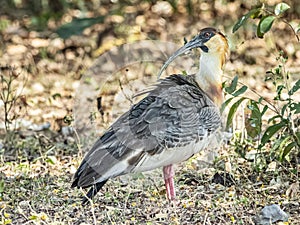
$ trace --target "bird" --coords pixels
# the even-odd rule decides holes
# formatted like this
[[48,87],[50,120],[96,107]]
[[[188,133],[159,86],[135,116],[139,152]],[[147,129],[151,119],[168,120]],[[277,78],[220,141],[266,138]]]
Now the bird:
[[[108,180],[126,174],[147,171],[162,167],[167,197],[171,202],[176,199],[174,180],[175,173],[172,165],[185,161],[211,144],[211,140],[222,127],[220,108],[223,102],[222,85],[223,68],[229,49],[226,36],[216,29],[211,27],[207,27],[200,30],[197,35],[172,54],[161,68],[156,85],[150,90],[145,91],[146,96],[134,105],[114,122],[95,143],[85,156],[73,177],[72,188],[90,188],[82,201],[83,205],[95,196]],[[170,75],[165,78],[159,78],[169,64],[177,57],[195,48],[200,49],[199,71],[192,75],[174,74]]]

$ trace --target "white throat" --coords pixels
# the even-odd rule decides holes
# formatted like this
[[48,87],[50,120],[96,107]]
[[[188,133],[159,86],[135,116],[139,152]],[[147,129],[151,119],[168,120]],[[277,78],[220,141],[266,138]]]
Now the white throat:
[[222,64],[220,55],[216,53],[202,53],[200,57],[200,69],[196,76],[197,81],[200,86],[203,90],[205,90],[214,83],[216,85],[221,84],[222,80],[221,81],[222,75]]
[[220,107],[223,101],[222,86],[222,73],[223,73],[222,69],[223,63],[220,54],[216,53],[202,53],[200,59],[200,69],[198,73],[196,75],[196,82],[197,82],[199,86],[216,105]]

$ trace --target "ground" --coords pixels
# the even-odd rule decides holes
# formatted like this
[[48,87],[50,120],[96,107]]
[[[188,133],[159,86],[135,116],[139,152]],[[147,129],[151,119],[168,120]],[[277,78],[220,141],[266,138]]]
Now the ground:
[[[284,22],[278,22],[263,39],[255,38],[254,20],[233,35],[232,28],[235,21],[254,5],[240,1],[216,1],[212,4],[201,1],[184,1],[176,6],[177,11],[168,3],[159,2],[137,1],[139,4],[124,5],[108,2],[98,6],[98,10],[91,10],[88,5],[84,9],[73,7],[65,9],[64,15],[58,19],[50,18],[43,28],[33,26],[35,17],[25,10],[15,14],[9,6],[0,18],[0,43],[1,73],[15,78],[12,85],[17,97],[9,132],[5,131],[4,112],[1,108],[0,147],[1,160],[0,175],[0,200],[1,224],[208,224],[255,224],[255,218],[265,205],[278,204],[289,216],[288,222],[275,224],[300,224],[299,162],[264,158],[257,161],[255,157],[266,153],[257,151],[256,142],[241,142],[243,109],[235,117],[232,130],[234,134],[231,140],[222,142],[220,149],[209,149],[204,153],[176,166],[175,184],[178,197],[176,202],[167,202],[161,169],[143,173],[124,176],[110,180],[88,206],[80,206],[84,191],[70,188],[73,176],[89,146],[95,141],[97,135],[101,135],[117,117],[127,110],[138,98],[132,97],[155,83],[157,74],[166,56],[171,54],[175,49],[174,45],[181,46],[185,36],[189,41],[202,27],[215,26],[225,33],[230,42],[231,53],[228,57],[224,74],[224,81],[230,80],[237,74],[241,82],[250,88],[244,95],[259,99],[257,93],[268,99],[273,99],[276,92],[271,82],[265,82],[266,72],[278,66],[278,57],[280,48],[289,57],[284,68],[289,71],[292,83],[300,79],[300,50],[299,43],[290,28]],[[78,16],[83,9],[88,17],[107,15],[105,21],[86,28],[83,33],[62,39],[55,32],[59,26]],[[129,42],[130,52],[135,47],[161,62],[138,61],[140,55],[125,58],[129,53],[120,46]],[[197,62],[196,51],[174,62],[172,66]],[[81,128],[92,116],[95,126]],[[299,24],[294,10],[287,19]],[[109,63],[113,64],[104,77],[97,74],[104,71]],[[180,68],[168,68],[167,73],[183,71]],[[142,40],[157,40],[143,45],[136,44]],[[97,110],[96,97],[101,97],[101,106]],[[163,49],[160,44],[168,42],[171,48]],[[278,1],[267,1],[266,5],[274,5]],[[112,56],[107,62],[104,56]],[[127,63],[134,58],[134,64]],[[0,107],[5,109],[3,100]],[[87,107],[92,108],[89,115]],[[75,131],[69,127],[75,126]]]

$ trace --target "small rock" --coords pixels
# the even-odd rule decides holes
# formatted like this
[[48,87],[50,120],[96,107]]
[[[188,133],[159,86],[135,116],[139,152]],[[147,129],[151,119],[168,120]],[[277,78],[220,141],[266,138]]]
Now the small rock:
[[17,25],[10,25],[12,26],[8,26],[5,31],[6,34],[12,35],[16,35],[22,38],[27,38],[28,36],[28,31],[24,30],[26,29],[21,28]]
[[41,83],[34,83],[32,86],[32,87],[36,93],[40,93],[44,92],[45,88],[44,87]]
[[23,53],[27,52],[27,47],[26,47],[23,45],[8,45],[6,51],[7,49],[7,53],[12,56],[19,54],[23,54]]
[[65,126],[61,128],[61,133],[64,134],[62,135],[66,137],[67,136],[71,136],[69,135],[73,134],[74,130],[73,131],[73,127]]
[[271,162],[268,166],[268,167],[266,171],[268,172],[272,172],[276,171],[277,165],[277,163],[278,162],[275,161]]
[[173,13],[173,9],[170,3],[168,2],[163,1],[159,1],[152,7],[152,11],[157,14],[165,16],[171,16]]
[[72,137],[68,136],[66,139],[67,144],[70,144],[75,143],[75,139]]
[[281,209],[279,205],[274,204],[272,205],[266,206],[261,210],[260,214],[256,217],[255,222],[256,220],[256,224],[263,225],[270,225],[275,223],[279,221],[284,221],[284,222],[288,221],[288,215]]
[[28,120],[26,120],[22,118],[19,118],[15,120],[13,124],[13,127],[17,128],[15,129],[20,128],[27,128],[32,125],[32,122]]
[[46,123],[38,125],[39,124],[33,124],[30,126],[29,127],[30,130],[36,131],[40,131],[44,130],[49,129],[51,125],[50,122],[46,122]]
[[293,55],[295,52],[296,51],[295,48],[294,44],[290,43],[288,43],[285,48],[287,52],[289,55]]
[[31,40],[30,43],[32,47],[37,48],[48,47],[49,45],[49,40],[45,39],[37,38],[35,38]]
[[64,41],[63,43],[62,39],[58,38],[53,39],[50,43],[51,47],[53,47],[59,49],[63,49],[64,47]]

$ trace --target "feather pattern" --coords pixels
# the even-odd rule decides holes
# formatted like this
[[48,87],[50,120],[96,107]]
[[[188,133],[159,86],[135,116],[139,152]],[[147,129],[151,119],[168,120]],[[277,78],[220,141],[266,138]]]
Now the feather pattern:
[[221,116],[218,108],[214,103],[199,87],[195,79],[194,75],[182,76],[184,75],[172,75],[167,78],[161,79],[154,89],[148,92],[146,97],[136,104],[127,112],[120,117],[97,141],[85,157],[74,177],[74,181],[71,187],[89,187],[97,183],[106,181],[107,179],[131,172],[143,171],[183,161],[187,159],[208,145],[210,136],[221,127]]

